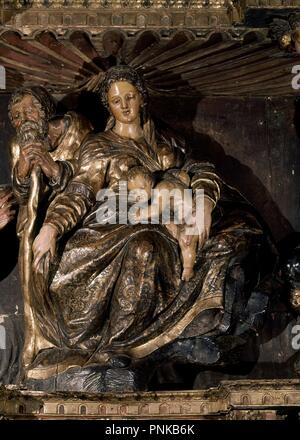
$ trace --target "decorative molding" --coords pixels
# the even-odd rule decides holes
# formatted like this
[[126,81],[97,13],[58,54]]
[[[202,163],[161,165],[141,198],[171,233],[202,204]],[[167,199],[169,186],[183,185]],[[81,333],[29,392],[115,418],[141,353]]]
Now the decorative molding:
[[[10,0],[0,0],[0,7],[7,8],[25,8],[33,7],[42,8],[59,8],[63,7],[68,8],[81,8],[81,7],[97,9],[116,9],[121,8],[142,9],[159,9],[163,8],[176,9],[193,9],[218,8],[230,5],[230,0]],[[234,2],[244,8],[252,7],[261,8],[278,8],[295,7],[299,6],[298,0],[235,0]]]
[[150,392],[142,393],[106,394],[100,395],[73,393],[61,393],[49,394],[19,389],[15,386],[4,387],[0,393],[0,413],[4,418],[13,419],[17,418],[26,419],[30,418],[45,419],[69,418],[96,419],[186,419],[282,419],[291,411],[300,413],[300,380],[243,380],[239,381],[223,381],[218,387],[205,390],[172,392]]
[[37,8],[47,8],[52,9],[64,7],[65,8],[80,8],[84,7],[90,9],[118,9],[122,8],[131,9],[160,9],[164,8],[169,9],[198,9],[226,7],[230,2],[229,0],[14,0],[10,1],[2,0],[0,4],[3,8],[23,8],[25,9],[30,7]]
[[32,33],[34,30],[48,28],[77,29],[120,27],[127,29],[164,28],[172,29],[186,27],[190,28],[213,27],[217,26],[228,27],[235,21],[240,21],[237,11],[231,0],[97,0],[28,0],[22,5],[22,0],[11,2],[2,1],[1,16],[1,23],[7,26],[12,26],[24,32]]
[[298,0],[11,0],[0,0],[0,23],[8,27],[13,27],[20,30],[26,34],[31,34],[37,30],[46,29],[58,29],[62,32],[69,29],[94,29],[117,28],[121,27],[125,30],[160,29],[177,29],[228,28],[243,22],[246,12],[250,10],[270,9],[276,11],[290,9],[296,9],[298,5]]
[[253,8],[251,7],[260,8],[270,8],[277,9],[290,7],[295,8],[295,7],[299,7],[299,1],[297,0],[245,0],[245,8]]

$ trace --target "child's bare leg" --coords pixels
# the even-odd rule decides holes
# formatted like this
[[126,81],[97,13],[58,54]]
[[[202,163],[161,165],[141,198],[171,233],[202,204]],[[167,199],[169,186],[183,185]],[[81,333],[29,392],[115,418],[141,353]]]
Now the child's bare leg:
[[179,229],[178,225],[175,224],[171,222],[171,223],[165,225],[170,234],[177,240],[179,239]]
[[188,243],[181,237],[180,236],[179,243],[181,251],[182,261],[183,265],[182,280],[187,281],[189,281],[194,275],[194,270],[193,270],[195,262],[196,257],[198,237],[196,236],[192,236],[188,242]]

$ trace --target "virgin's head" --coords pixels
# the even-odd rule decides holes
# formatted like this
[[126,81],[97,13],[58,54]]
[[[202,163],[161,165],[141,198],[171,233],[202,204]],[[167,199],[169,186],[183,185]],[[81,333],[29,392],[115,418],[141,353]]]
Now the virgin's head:
[[139,120],[142,126],[148,119],[147,104],[148,106],[148,95],[147,90],[142,79],[134,69],[128,66],[117,66],[108,70],[102,83],[101,90],[101,98],[102,102],[112,115],[114,120],[124,124],[136,123]]

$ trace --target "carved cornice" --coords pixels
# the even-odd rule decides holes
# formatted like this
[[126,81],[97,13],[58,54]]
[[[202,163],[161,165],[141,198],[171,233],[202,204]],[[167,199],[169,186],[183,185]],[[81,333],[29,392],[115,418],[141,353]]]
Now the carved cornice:
[[194,0],[189,2],[189,7],[183,6],[188,3],[183,0],[175,1],[160,0],[149,2],[142,0],[134,1],[130,0],[104,1],[90,1],[86,2],[77,0],[66,2],[59,0],[53,0],[47,8],[44,1],[38,0],[23,8],[2,8],[1,14],[2,24],[12,26],[29,34],[38,29],[50,28],[55,29],[81,29],[119,27],[126,29],[165,28],[180,28],[184,27],[195,28],[221,26],[229,27],[233,21],[239,20],[237,14],[230,1],[226,0]]
[[22,418],[55,419],[59,418],[110,419],[154,419],[267,419],[281,419],[292,410],[300,411],[300,380],[245,380],[240,381],[223,381],[218,387],[205,390],[173,392],[156,392],[92,395],[94,394],[64,393],[47,394],[42,392],[35,392],[11,386],[2,389],[0,393],[0,414],[8,419]]
[[[120,8],[128,8],[137,9],[146,8],[159,9],[163,8],[178,9],[203,9],[208,7],[219,8],[230,4],[230,0],[0,0],[0,7],[7,8],[26,8],[30,7],[47,8],[55,8],[59,7],[74,8],[82,7],[91,8],[107,8],[115,9]],[[233,2],[238,4],[243,8],[251,7],[260,8],[278,8],[295,7],[299,6],[299,0],[237,0]]]
[[208,7],[215,8],[225,7],[230,3],[229,0],[14,0],[10,1],[2,0],[0,4],[3,8],[27,8],[31,7],[38,8],[59,8],[63,7],[68,8],[79,8],[84,7],[90,9],[116,9],[120,8],[133,9],[160,9],[164,8],[171,9],[204,9]]
[[252,10],[271,9],[275,11],[295,8],[300,5],[298,0],[265,0],[262,5],[261,0],[10,0],[0,0],[0,24],[15,28],[26,34],[30,34],[36,30],[47,29],[65,30],[72,29],[101,29],[115,27],[121,27],[126,30],[151,29],[176,29],[185,28],[192,29],[213,28],[227,28],[243,22],[246,13]]
[[[245,0],[244,2],[245,8],[259,8],[263,9],[268,8],[278,9],[283,8],[292,8],[299,7],[300,5],[299,0],[262,0]],[[241,0],[240,3],[242,3]]]

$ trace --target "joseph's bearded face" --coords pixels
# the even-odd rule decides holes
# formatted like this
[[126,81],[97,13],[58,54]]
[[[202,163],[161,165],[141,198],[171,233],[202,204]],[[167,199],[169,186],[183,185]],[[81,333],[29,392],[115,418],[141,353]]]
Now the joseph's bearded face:
[[12,123],[16,130],[18,139],[22,144],[27,142],[45,138],[48,133],[48,124],[45,119],[45,115],[43,111],[39,102],[34,97],[30,95],[25,95],[21,100],[17,102],[12,106],[11,113]]

